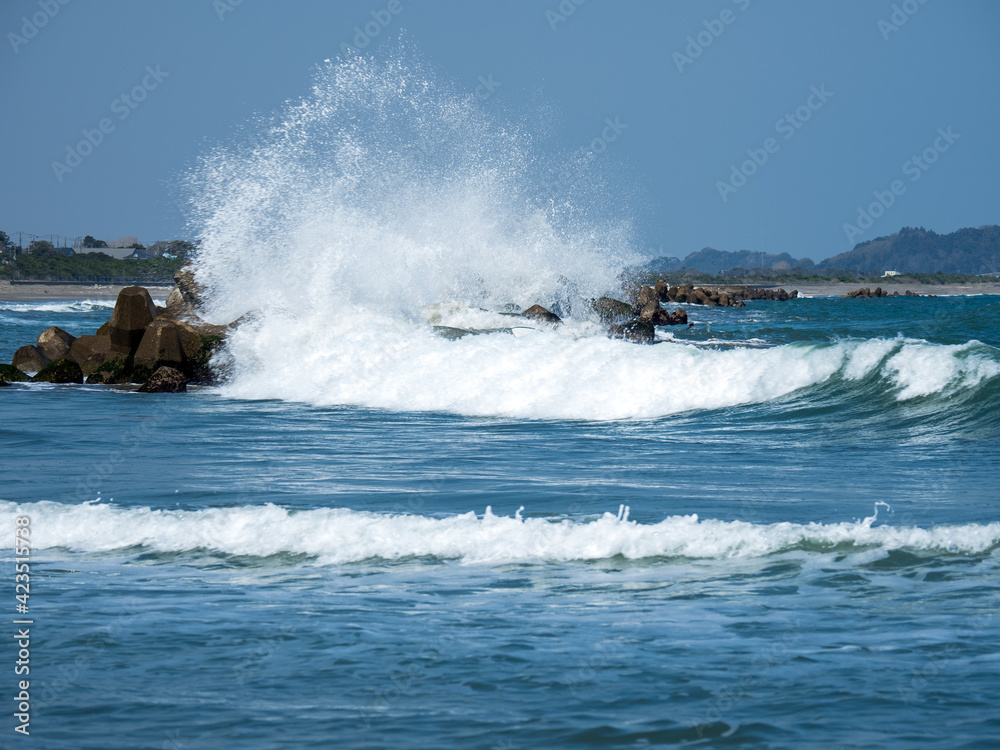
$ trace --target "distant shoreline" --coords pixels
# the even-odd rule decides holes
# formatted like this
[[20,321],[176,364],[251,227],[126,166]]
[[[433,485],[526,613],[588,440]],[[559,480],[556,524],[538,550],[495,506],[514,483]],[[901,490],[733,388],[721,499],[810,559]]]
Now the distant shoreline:
[[[902,295],[907,289],[923,296],[1000,295],[1000,282],[965,284],[910,284],[842,282],[831,282],[820,284],[786,284],[782,285],[764,284],[749,284],[763,288],[784,288],[789,292],[795,289],[802,295],[813,297],[831,296],[838,297],[856,289],[866,286],[874,290],[878,285],[890,294],[897,290]],[[113,300],[117,298],[119,291],[127,285],[102,285],[62,283],[56,284],[13,284],[6,280],[0,282],[0,302],[71,301],[88,299]],[[146,287],[155,298],[166,297],[173,285],[146,285]],[[735,285],[717,284],[704,284],[705,287],[722,287]]]
[[[0,302],[72,301],[89,299],[106,300],[115,300],[122,288],[131,285],[105,285],[62,283],[45,283],[13,284],[8,280],[2,280],[0,284]],[[173,284],[162,284],[160,285],[144,285],[154,297],[166,296]]]
[[[873,290],[879,287],[891,294],[898,291],[901,296],[908,290],[923,296],[1000,295],[1000,282],[988,282],[965,284],[930,284],[894,283],[886,281],[884,282],[840,282],[775,285],[760,284],[766,288],[784,288],[789,292],[796,288],[801,295],[812,297],[829,296],[839,297],[857,289],[866,287]],[[717,286],[707,284],[704,286]]]

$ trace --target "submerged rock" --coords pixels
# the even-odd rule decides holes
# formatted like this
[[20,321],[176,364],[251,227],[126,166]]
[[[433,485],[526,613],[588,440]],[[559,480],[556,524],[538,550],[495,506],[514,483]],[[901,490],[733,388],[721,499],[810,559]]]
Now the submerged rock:
[[28,376],[15,366],[6,364],[0,364],[0,378],[2,378],[9,382],[24,382],[29,380]]
[[158,368],[142,386],[137,391],[147,393],[169,393],[186,392],[186,387],[187,379],[182,372],[174,368],[163,366]]
[[32,382],[43,382],[61,384],[76,383],[81,385],[84,381],[83,371],[76,362],[68,358],[63,358],[53,362],[49,363],[32,378]]
[[457,340],[469,335],[479,335],[497,333],[502,333],[511,334],[513,329],[507,328],[479,329],[467,329],[445,326],[433,326],[434,333],[442,337],[451,340]]
[[549,322],[557,323],[561,322],[561,318],[540,305],[536,304],[521,312],[521,316],[527,318]]
[[642,344],[653,344],[655,341],[655,326],[651,321],[634,320],[618,325],[612,325],[609,329],[608,333],[610,337],[627,340]]
[[591,303],[592,308],[602,322],[606,324],[618,324],[627,320],[633,316],[633,308],[625,302],[609,297],[600,297]]

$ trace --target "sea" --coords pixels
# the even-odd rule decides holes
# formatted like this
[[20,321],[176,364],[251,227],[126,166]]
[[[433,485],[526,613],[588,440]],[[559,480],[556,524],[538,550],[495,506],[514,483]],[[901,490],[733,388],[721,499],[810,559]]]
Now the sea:
[[[0,390],[0,529],[4,529],[6,585],[0,746],[51,750],[325,748],[997,748],[1000,731],[1000,296],[761,300],[736,309],[682,305],[694,325],[659,328],[654,346],[609,339],[587,302],[600,294],[621,294],[631,260],[628,230],[586,197],[599,180],[580,162],[550,177],[514,126],[500,127],[406,56],[389,63],[358,59],[319,67],[313,93],[252,129],[252,138],[211,151],[186,182],[201,246],[195,264],[205,319],[240,322],[214,361],[221,380],[176,395],[107,386],[15,384]],[[0,302],[0,356],[6,359],[50,325],[86,335],[109,319],[113,300]],[[537,302],[559,313],[561,325],[510,314]],[[537,196],[554,185],[566,199],[547,203]],[[473,332],[444,338],[440,327]]]

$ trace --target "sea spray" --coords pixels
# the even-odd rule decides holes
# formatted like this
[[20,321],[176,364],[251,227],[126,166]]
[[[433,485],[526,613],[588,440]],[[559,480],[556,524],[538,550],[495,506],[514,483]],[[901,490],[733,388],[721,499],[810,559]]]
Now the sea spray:
[[[997,350],[977,343],[948,347],[911,340],[829,341],[758,348],[699,348],[676,341],[648,347],[611,339],[590,313],[587,301],[602,294],[622,295],[622,271],[634,259],[627,222],[596,209],[600,201],[585,199],[586,178],[565,186],[565,195],[548,194],[551,161],[523,129],[491,119],[473,95],[457,93],[401,43],[385,60],[361,55],[319,65],[310,94],[256,125],[240,143],[211,151],[189,178],[201,248],[194,270],[208,291],[208,315],[220,323],[253,313],[229,338],[230,377],[221,393],[247,399],[274,398],[320,405],[355,405],[402,411],[433,411],[519,418],[612,420],[661,417],[690,410],[726,408],[780,399],[804,388],[851,382],[895,400],[956,393],[996,379],[1000,366]],[[524,307],[538,303],[554,308],[566,319],[558,326],[504,316],[509,305]],[[432,327],[518,330],[445,341]]]
[[202,245],[196,268],[199,279],[210,288],[211,311],[221,319],[252,310],[298,318],[318,313],[329,317],[361,308],[407,322],[417,321],[423,305],[454,300],[484,306],[571,303],[617,290],[623,263],[633,259],[627,223],[600,218],[566,220],[565,200],[540,194],[542,157],[533,153],[533,138],[510,125],[492,123],[474,97],[457,93],[401,45],[387,61],[360,55],[318,66],[310,96],[290,104],[242,145],[212,151],[191,177],[195,225]]

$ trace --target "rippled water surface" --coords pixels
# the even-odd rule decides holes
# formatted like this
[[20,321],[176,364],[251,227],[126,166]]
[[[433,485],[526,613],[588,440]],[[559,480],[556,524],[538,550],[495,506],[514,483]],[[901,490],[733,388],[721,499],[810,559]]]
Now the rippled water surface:
[[[475,413],[475,379],[456,408],[383,409],[360,403],[325,403],[309,394],[252,394],[253,379],[174,397],[81,386],[15,385],[0,392],[5,457],[0,468],[0,525],[12,531],[18,513],[32,517],[32,742],[44,748],[555,747],[995,747],[1000,735],[1000,498],[997,493],[1000,307],[993,297],[927,300],[796,300],[731,310],[687,309],[699,327],[661,334],[676,339],[645,348],[539,329],[553,344],[528,350],[498,333],[487,343],[442,342],[443,356],[480,357],[474,346],[559,369],[562,355],[624,360],[633,371],[627,403],[671,405],[646,418],[587,419],[595,399],[613,409],[622,384],[583,380],[565,385],[561,402],[576,418],[537,417]],[[1,304],[0,344],[6,357],[50,323],[82,335],[108,318],[108,306]],[[710,391],[724,404],[698,407]]]

